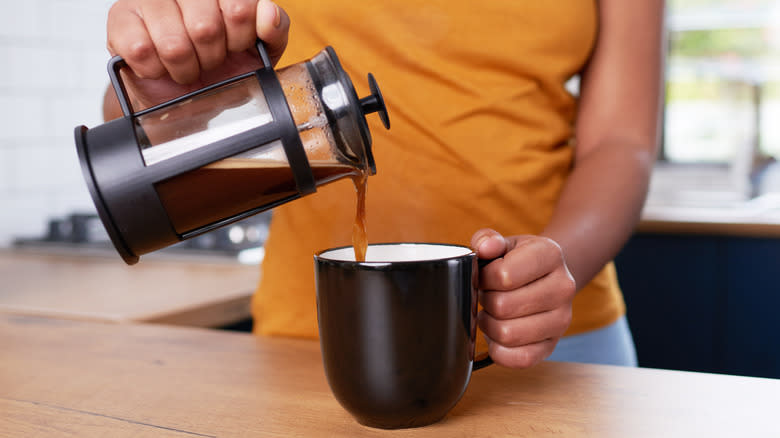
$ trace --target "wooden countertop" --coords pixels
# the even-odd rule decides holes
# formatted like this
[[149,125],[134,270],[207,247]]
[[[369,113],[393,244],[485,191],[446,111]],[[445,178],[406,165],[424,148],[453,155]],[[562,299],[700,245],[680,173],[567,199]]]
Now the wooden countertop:
[[159,322],[170,324],[215,327],[231,324],[249,317],[249,302],[258,282],[259,268],[225,261],[149,259],[133,266],[127,266],[117,257],[107,257],[49,254],[40,251],[0,250],[0,313],[24,314],[119,323],[132,321]]
[[423,428],[397,431],[374,430],[357,424],[337,403],[326,384],[317,341],[259,338],[242,333],[147,324],[106,325],[93,322],[0,314],[0,434],[11,437],[181,437],[346,436],[461,437],[494,436],[575,437],[711,437],[780,436],[780,424],[775,416],[780,402],[780,380],[579,364],[547,362],[523,372],[492,366],[476,372],[463,398],[443,421]]

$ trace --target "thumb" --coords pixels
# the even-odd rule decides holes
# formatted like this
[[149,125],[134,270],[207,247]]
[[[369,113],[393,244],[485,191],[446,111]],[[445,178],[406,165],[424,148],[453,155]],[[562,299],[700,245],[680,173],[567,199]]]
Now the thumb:
[[476,251],[479,258],[482,259],[492,259],[500,257],[504,255],[508,249],[508,242],[501,234],[494,230],[486,228],[478,230],[472,237],[471,242],[471,247]]
[[256,24],[256,29],[257,37],[261,39],[264,43],[272,64],[276,64],[281,57],[287,45],[290,22],[289,16],[283,9],[270,0],[260,0],[257,5]]

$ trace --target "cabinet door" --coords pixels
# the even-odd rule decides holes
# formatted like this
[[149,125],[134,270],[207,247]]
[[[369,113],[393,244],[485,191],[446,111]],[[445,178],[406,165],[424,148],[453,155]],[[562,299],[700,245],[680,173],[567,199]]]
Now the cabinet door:
[[623,291],[627,307],[627,316],[636,346],[640,366],[647,367],[709,372],[722,372],[722,360],[725,324],[724,304],[727,284],[726,242],[723,238],[703,236],[674,236],[646,234],[633,236],[616,259],[619,282]]
[[780,378],[780,299],[780,239],[763,239],[733,238],[729,241],[727,262],[729,267],[727,282],[728,293],[725,301],[726,313],[726,327],[724,359],[724,369],[729,373],[765,377]]

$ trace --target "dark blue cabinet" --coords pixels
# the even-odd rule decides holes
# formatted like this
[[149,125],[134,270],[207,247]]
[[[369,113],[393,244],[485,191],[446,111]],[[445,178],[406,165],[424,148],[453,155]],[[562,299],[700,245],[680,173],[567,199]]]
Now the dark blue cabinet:
[[627,307],[627,315],[635,341],[640,366],[671,369],[780,378],[780,319],[776,314],[780,309],[780,239],[766,239],[724,236],[638,234],[633,236],[615,260]]

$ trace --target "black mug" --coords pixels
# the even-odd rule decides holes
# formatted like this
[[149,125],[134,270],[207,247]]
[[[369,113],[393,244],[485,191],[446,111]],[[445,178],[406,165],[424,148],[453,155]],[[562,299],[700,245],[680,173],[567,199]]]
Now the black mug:
[[366,262],[355,262],[353,247],[337,248],[323,251],[314,256],[320,342],[327,380],[336,399],[361,424],[372,427],[391,429],[423,426],[441,420],[460,399],[469,383],[471,372],[492,363],[489,357],[475,362],[478,260],[475,252],[466,246],[423,243],[392,243],[367,246]]

